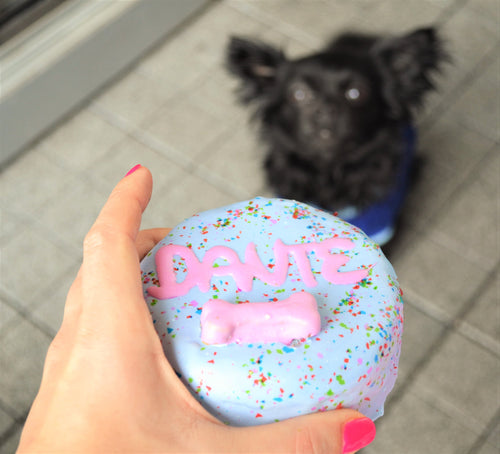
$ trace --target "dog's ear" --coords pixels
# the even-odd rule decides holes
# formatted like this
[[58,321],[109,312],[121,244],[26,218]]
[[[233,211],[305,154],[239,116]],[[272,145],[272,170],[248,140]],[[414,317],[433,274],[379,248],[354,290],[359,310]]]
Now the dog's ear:
[[240,77],[243,83],[241,93],[241,97],[244,102],[248,102],[263,95],[273,87],[275,83],[278,67],[287,60],[282,52],[268,45],[252,41],[237,37],[232,37],[228,46],[227,53],[227,65],[230,72]]
[[384,39],[377,42],[372,49],[384,83],[384,94],[396,117],[407,115],[412,109],[421,106],[425,93],[433,89],[432,73],[440,68],[441,63],[447,58],[442,41],[433,27],[419,29],[401,37]]

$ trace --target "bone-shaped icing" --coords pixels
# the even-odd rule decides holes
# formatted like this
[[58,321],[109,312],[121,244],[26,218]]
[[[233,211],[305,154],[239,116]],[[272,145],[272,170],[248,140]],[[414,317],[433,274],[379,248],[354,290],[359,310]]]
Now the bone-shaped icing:
[[313,295],[304,291],[293,294],[286,299],[275,302],[258,302],[234,304],[218,299],[209,300],[202,308],[201,321],[201,339],[203,343],[210,345],[221,345],[233,343],[269,343],[278,342],[290,345],[294,339],[303,339],[317,334],[321,328],[321,320],[316,301]]

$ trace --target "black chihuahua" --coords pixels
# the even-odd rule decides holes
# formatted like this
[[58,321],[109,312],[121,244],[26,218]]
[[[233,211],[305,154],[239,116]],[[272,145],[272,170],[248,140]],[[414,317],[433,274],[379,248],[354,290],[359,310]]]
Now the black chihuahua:
[[433,89],[431,74],[446,57],[441,41],[433,28],[422,28],[401,37],[381,37],[350,33],[340,35],[321,52],[295,60],[289,60],[282,51],[265,44],[235,37],[231,39],[227,55],[229,70],[242,80],[240,94],[242,103],[254,102],[259,106],[255,116],[261,123],[262,140],[268,145],[265,167],[268,183],[278,196],[307,202],[332,211],[362,229],[380,244],[386,243],[393,235],[397,218],[406,193],[414,160],[415,132],[412,123],[414,110],[421,105],[424,95]]

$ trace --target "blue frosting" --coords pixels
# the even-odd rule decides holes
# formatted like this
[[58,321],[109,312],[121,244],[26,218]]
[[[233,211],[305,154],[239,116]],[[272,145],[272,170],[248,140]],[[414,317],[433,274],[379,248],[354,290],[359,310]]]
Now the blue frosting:
[[[383,414],[385,400],[396,380],[403,324],[403,305],[395,272],[378,246],[357,228],[330,214],[299,202],[280,199],[256,198],[199,214],[187,219],[173,229],[142,261],[141,268],[145,300],[167,357],[184,384],[206,409],[226,424],[238,426],[263,424],[309,413],[343,407],[356,409],[374,420]],[[286,280],[275,285],[255,277],[251,289],[241,290],[232,272],[212,275],[208,290],[194,284],[185,295],[160,298],[152,296],[148,288],[161,285],[156,263],[157,252],[164,246],[173,244],[187,248],[201,263],[208,251],[217,246],[229,247],[243,263],[249,242],[255,244],[262,266],[274,271],[276,255],[273,247],[279,239],[288,246],[322,242],[332,238],[340,238],[351,242],[352,247],[344,250],[334,248],[330,253],[346,255],[350,260],[339,271],[368,270],[368,276],[359,282],[334,284],[323,276],[324,260],[313,251],[307,255],[309,266],[318,284],[311,285],[305,282],[295,258],[290,256]],[[201,339],[201,309],[210,299],[220,299],[236,304],[280,301],[304,290],[315,297],[321,320],[321,331],[315,335],[291,344],[254,342],[249,344],[205,345]],[[165,266],[175,272],[178,283],[183,282],[189,274],[189,266],[181,254],[164,261]],[[222,255],[213,261],[217,268],[227,266],[230,262]]]

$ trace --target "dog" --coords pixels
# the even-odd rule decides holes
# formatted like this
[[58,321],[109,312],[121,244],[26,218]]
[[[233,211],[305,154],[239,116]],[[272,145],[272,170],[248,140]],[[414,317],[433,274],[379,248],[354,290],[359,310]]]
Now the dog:
[[422,104],[425,95],[435,89],[432,77],[447,57],[441,40],[435,28],[427,27],[396,37],[375,36],[358,33],[342,33],[321,51],[298,59],[290,59],[279,49],[261,42],[240,37],[232,37],[227,48],[227,67],[239,80],[239,98],[242,103],[256,105],[254,118],[260,123],[261,139],[267,146],[264,168],[268,184],[277,196],[306,202],[332,212],[359,227],[382,246],[392,238],[415,162],[415,142],[414,113]]

